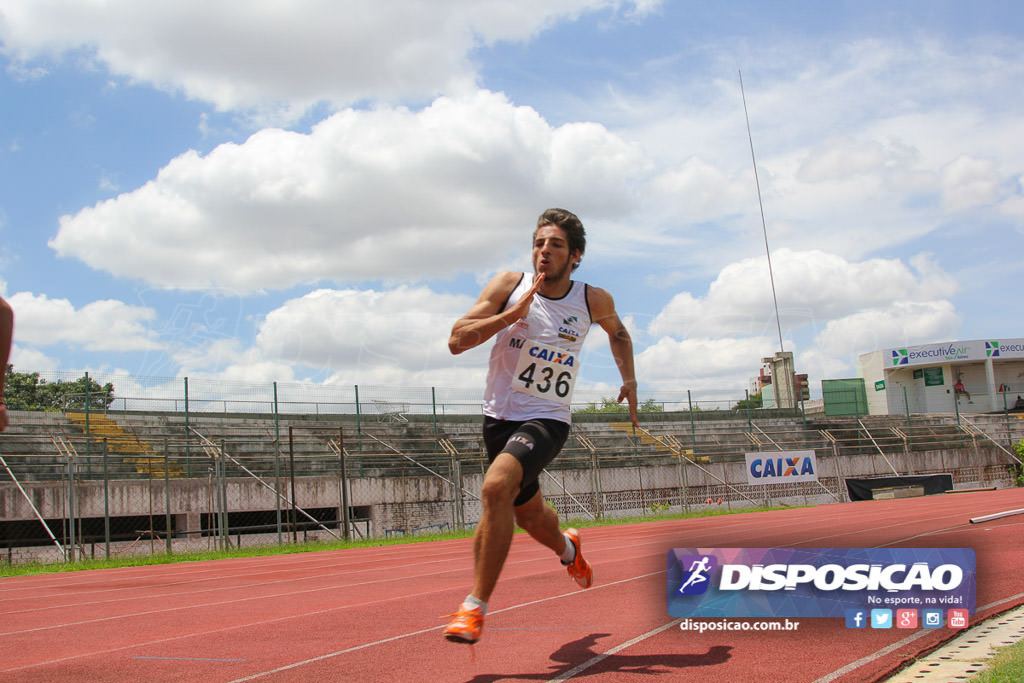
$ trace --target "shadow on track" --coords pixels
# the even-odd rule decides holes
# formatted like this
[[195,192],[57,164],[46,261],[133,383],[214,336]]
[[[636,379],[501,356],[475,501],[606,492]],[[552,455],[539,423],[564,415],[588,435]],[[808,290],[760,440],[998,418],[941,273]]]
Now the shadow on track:
[[721,664],[730,659],[732,646],[713,646],[704,654],[652,654],[642,655],[612,654],[605,656],[594,650],[599,639],[609,637],[608,633],[594,633],[564,644],[551,654],[550,659],[560,664],[552,665],[547,671],[532,673],[477,674],[466,683],[493,683],[506,680],[549,680],[564,674],[592,659],[604,657],[585,670],[586,676],[598,673],[617,672],[636,674],[661,675],[670,674],[677,670]]

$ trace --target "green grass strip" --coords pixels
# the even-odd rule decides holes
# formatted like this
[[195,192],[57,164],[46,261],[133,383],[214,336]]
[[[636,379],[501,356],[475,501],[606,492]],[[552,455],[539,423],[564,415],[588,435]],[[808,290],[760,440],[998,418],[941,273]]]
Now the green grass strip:
[[969,679],[969,683],[1019,683],[1024,680],[1024,640],[999,649],[997,654],[988,664],[985,670]]

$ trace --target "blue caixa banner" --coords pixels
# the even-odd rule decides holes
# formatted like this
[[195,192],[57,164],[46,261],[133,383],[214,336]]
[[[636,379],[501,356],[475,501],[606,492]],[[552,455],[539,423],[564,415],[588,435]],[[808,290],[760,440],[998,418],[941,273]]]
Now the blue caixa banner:
[[762,617],[845,617],[849,610],[897,609],[938,609],[974,612],[976,597],[976,559],[973,549],[955,548],[674,548],[667,555],[667,611],[673,617],[723,618]]

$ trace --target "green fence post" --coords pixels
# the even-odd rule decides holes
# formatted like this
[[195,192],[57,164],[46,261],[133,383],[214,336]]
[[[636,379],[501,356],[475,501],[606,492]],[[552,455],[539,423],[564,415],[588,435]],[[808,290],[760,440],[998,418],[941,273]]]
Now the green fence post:
[[[437,409],[436,395],[436,391],[435,387],[431,387],[432,412],[433,416],[433,429],[435,442],[438,436]],[[436,448],[436,442],[435,445]]]
[[107,439],[104,437],[103,459],[104,505],[104,529],[105,551],[105,558],[110,560],[110,526],[109,503],[109,486],[108,463],[108,454]]
[[290,492],[291,503],[289,511],[289,526],[291,530],[292,538],[292,544],[297,544],[297,515],[296,510],[297,506],[296,497],[295,468],[293,430],[293,425],[289,425],[288,429],[289,445]]
[[221,501],[221,510],[220,523],[224,549],[230,549],[230,531],[229,516],[227,500],[227,464],[225,460],[226,448],[226,443],[222,438],[221,443],[221,454],[217,459],[220,465],[219,486],[219,493]]
[[275,484],[275,494],[276,527],[278,543],[279,546],[283,544],[282,531],[282,517],[280,491],[280,439],[277,382],[273,382],[275,439],[274,450]]
[[[87,430],[87,436],[90,432],[90,409],[91,405],[90,384],[89,374],[85,371],[85,406]],[[91,451],[90,447],[91,438],[87,438],[85,454],[86,472],[87,476],[91,475],[90,469],[91,457]]]
[[188,377],[184,377],[184,394],[185,440],[186,478],[191,478],[191,468],[190,445],[191,441],[190,432],[189,397]]
[[696,445],[697,443],[695,427],[694,414],[692,401],[691,390],[687,390],[689,410],[689,415],[691,427],[691,436],[693,443],[693,449],[694,461],[696,461]]
[[362,453],[362,448],[363,442],[361,424],[361,411],[358,385],[354,385],[354,393],[356,413],[357,433],[360,437],[358,441],[358,447],[357,452]]
[[340,477],[341,499],[341,518],[344,530],[342,535],[346,541],[350,540],[350,516],[347,484],[344,439],[344,433],[343,428],[339,426],[338,433],[339,438],[338,443]]
[[1009,410],[1005,390],[1002,394],[1004,406],[1004,414],[1006,422],[1007,435],[1008,441],[1008,445],[1012,452],[1013,444],[1011,430],[1011,424],[1009,416]]
[[[69,499],[70,553],[70,560],[74,562],[76,545],[79,540],[76,534],[76,502],[74,489],[75,485],[75,470],[74,457],[70,456],[68,464],[70,491]],[[91,443],[90,406],[89,375],[86,371],[84,374],[85,388],[85,456],[87,463],[91,457],[90,447]]]
[[748,432],[752,430],[752,417],[751,400],[749,390],[745,389],[745,400],[748,423]]
[[361,425],[361,411],[359,395],[359,390],[358,385],[354,385],[354,394],[356,414],[357,428],[357,433],[362,434]]
[[166,551],[168,555],[173,555],[171,533],[172,528],[170,506],[169,477],[169,465],[168,442],[165,437],[163,446],[164,454],[164,473],[165,495],[165,535]]

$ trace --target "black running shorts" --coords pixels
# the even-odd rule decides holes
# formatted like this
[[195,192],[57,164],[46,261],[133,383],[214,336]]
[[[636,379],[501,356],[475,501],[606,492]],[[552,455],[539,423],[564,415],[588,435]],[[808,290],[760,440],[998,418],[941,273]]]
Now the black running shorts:
[[530,500],[539,490],[538,480],[541,472],[560,452],[568,436],[570,425],[564,422],[548,419],[537,419],[523,422],[502,420],[484,416],[483,435],[490,463],[502,452],[507,452],[515,457],[522,467],[524,472],[519,494],[513,504],[519,506]]

